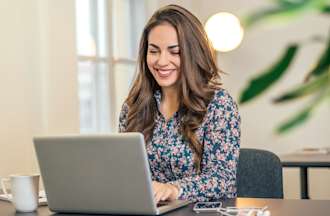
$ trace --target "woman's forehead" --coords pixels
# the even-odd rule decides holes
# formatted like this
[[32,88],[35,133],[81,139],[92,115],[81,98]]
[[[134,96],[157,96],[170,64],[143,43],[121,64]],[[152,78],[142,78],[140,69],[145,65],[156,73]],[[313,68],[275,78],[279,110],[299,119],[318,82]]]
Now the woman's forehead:
[[163,23],[161,24],[156,26],[152,28],[148,35],[148,44],[160,45],[164,45],[169,46],[178,45],[178,38],[176,30],[173,26],[167,23]]

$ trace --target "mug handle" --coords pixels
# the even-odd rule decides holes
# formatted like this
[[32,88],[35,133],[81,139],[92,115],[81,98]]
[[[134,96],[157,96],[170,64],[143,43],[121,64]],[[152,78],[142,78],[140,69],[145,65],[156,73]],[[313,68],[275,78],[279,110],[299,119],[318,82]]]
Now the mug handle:
[[11,180],[8,178],[1,178],[1,186],[2,190],[4,193],[4,195],[8,198],[6,199],[10,199],[9,193],[7,192],[6,183],[7,182]]

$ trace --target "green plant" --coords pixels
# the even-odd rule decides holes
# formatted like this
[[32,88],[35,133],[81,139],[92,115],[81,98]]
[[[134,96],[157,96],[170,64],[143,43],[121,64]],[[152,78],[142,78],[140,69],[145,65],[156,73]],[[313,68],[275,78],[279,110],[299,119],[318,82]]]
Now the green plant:
[[[325,47],[312,69],[306,71],[304,82],[295,87],[288,90],[283,94],[274,99],[272,103],[282,103],[302,98],[307,96],[311,97],[310,102],[300,111],[279,126],[276,130],[279,134],[287,132],[308,120],[317,106],[322,102],[330,98],[330,31],[326,40],[324,40],[318,35],[314,37],[312,41],[323,42]],[[244,21],[245,28],[248,29],[260,22],[283,22],[287,23],[309,13],[322,13],[328,15],[330,14],[330,0],[275,0],[276,4],[271,8],[257,11],[247,17]],[[252,100],[261,95],[275,83],[280,80],[287,71],[290,65],[294,60],[299,49],[305,43],[290,43],[282,55],[282,56],[263,72],[251,79],[247,85],[240,94],[239,103],[244,104]]]

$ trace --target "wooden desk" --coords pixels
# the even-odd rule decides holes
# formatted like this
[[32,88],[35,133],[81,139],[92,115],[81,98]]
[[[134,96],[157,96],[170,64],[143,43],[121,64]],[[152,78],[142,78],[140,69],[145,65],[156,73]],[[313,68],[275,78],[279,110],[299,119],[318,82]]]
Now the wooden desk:
[[300,170],[300,178],[301,198],[304,199],[309,199],[308,186],[308,168],[330,168],[330,154],[306,154],[292,153],[294,154],[289,154],[280,156],[281,161],[283,167],[292,167],[299,168]]
[[[329,215],[330,209],[330,200],[294,200],[272,199],[261,199],[241,198],[236,199],[230,199],[223,202],[224,206],[252,207],[262,207],[267,205],[268,209],[271,213],[271,216],[311,216],[309,215],[318,216],[325,216]],[[4,201],[0,201],[0,216],[48,216],[52,215],[65,216],[77,216],[80,214],[55,214],[49,211],[48,207],[46,206],[39,207],[38,212],[30,213],[20,213],[16,214],[14,207],[8,202]],[[189,216],[193,215],[204,216],[218,216],[221,214],[213,213],[202,213],[198,214],[193,212],[192,208],[193,204],[182,208],[171,212],[164,215],[173,216]],[[88,216],[84,214],[83,216]]]

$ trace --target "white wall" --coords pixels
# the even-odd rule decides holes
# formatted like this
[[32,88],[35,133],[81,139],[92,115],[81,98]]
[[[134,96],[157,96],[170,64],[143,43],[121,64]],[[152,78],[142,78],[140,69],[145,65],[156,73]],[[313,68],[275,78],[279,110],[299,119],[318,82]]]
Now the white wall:
[[1,10],[0,17],[1,34],[0,47],[0,64],[1,68],[0,91],[1,104],[0,109],[0,118],[2,123],[0,127],[0,145],[1,149],[0,166],[0,177],[15,173],[24,173],[37,172],[37,166],[31,139],[35,135],[55,133],[79,132],[78,105],[75,46],[74,37],[74,1],[59,0],[55,1],[49,0],[1,0],[0,5]]
[[[271,99],[280,94],[279,93],[289,89],[303,80],[304,75],[315,59],[324,47],[320,43],[305,45],[298,53],[298,59],[294,64],[289,73],[271,90],[266,95],[251,103],[240,107],[240,111],[242,116],[242,147],[249,147],[267,149],[279,154],[291,152],[303,147],[311,146],[316,147],[329,146],[329,131],[330,113],[329,104],[325,104],[317,110],[315,114],[308,123],[286,135],[282,136],[275,135],[274,128],[281,122],[287,118],[292,116],[295,112],[301,109],[304,103],[300,102],[281,106],[275,106],[271,104]],[[265,26],[258,26],[245,33],[244,40],[239,48],[231,52],[218,54],[218,63],[221,69],[230,74],[223,77],[225,86],[237,100],[240,91],[247,84],[247,80],[268,66],[282,53],[289,42],[306,40],[317,33],[326,36],[330,24],[330,20],[327,16],[311,15],[300,19],[287,26],[283,26],[272,28]],[[206,1],[182,0],[178,1],[170,0],[159,0],[160,6],[172,3],[181,5],[192,11],[204,24],[209,16],[221,11],[228,11],[238,16],[242,16],[257,9],[269,6],[271,1],[257,0],[210,0]],[[310,193],[311,197],[317,199],[330,199],[330,187],[327,185],[330,180],[330,174],[329,169],[319,169],[311,171],[310,184],[311,182]],[[297,169],[285,169],[284,174],[284,189],[286,198],[299,198],[299,178]]]
[[[32,137],[37,134],[66,133],[79,132],[79,118],[78,105],[74,23],[74,1],[60,0],[1,0],[0,5],[1,11],[0,16],[1,46],[0,57],[0,96],[1,100],[0,113],[1,124],[0,129],[0,145],[2,154],[0,158],[0,176],[5,176],[11,173],[26,172],[32,172],[37,170],[32,144]],[[268,149],[280,154],[293,151],[304,146],[324,146],[329,145],[329,128],[330,112],[328,106],[321,107],[316,115],[304,126],[283,137],[275,136],[272,131],[279,122],[299,108],[300,104],[296,104],[278,107],[271,106],[269,99],[277,93],[302,80],[302,73],[313,60],[314,55],[322,50],[320,45],[308,45],[302,49],[299,55],[299,59],[285,79],[264,97],[250,104],[240,107],[242,118],[242,147],[252,147]],[[330,26],[330,20],[319,16],[311,16],[299,20],[288,27],[274,29],[256,28],[247,33],[242,45],[236,50],[226,54],[219,54],[218,59],[220,67],[231,75],[224,77],[225,85],[236,99],[249,77],[269,65],[285,46],[288,41],[308,38],[307,33],[327,33],[326,29]],[[213,13],[226,10],[238,15],[269,4],[262,0],[210,0],[206,1],[188,0],[173,1],[167,0],[152,1],[144,0],[150,2],[148,14],[159,6],[171,3],[180,4],[189,9],[204,22]],[[311,180],[311,198],[330,199],[330,189],[327,185],[330,179],[329,170],[313,170]],[[131,73],[125,74],[125,69],[118,65],[115,84],[117,95],[116,101],[117,113],[121,103],[128,91],[128,82],[124,81],[131,78]],[[285,194],[286,198],[298,198],[299,188],[298,182],[299,178],[297,170],[287,170],[284,177]],[[319,174],[323,178],[316,178]]]

